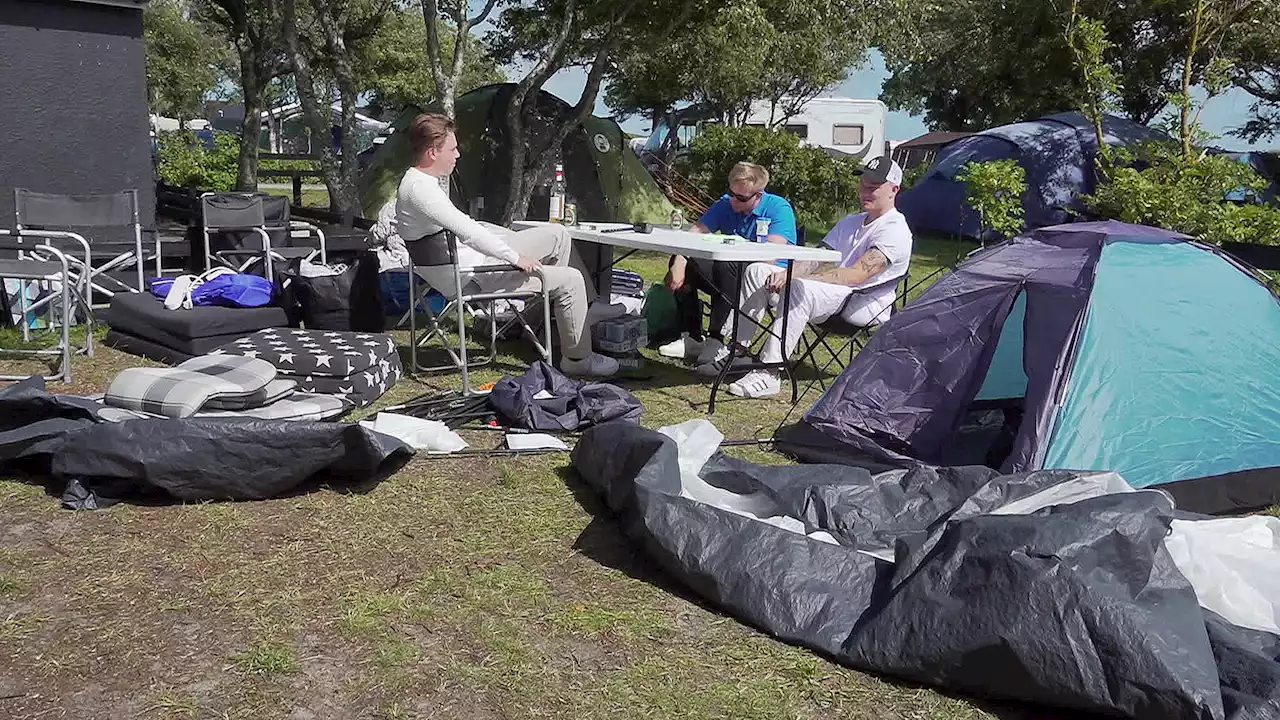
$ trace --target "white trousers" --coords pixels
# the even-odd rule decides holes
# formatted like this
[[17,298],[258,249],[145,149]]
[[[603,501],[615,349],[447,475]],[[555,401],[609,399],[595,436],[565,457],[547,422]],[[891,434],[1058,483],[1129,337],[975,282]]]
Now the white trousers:
[[[870,297],[844,305],[854,290],[846,286],[806,279],[793,279],[789,287],[781,294],[771,292],[764,287],[766,281],[772,274],[785,269],[771,263],[753,263],[743,270],[740,306],[743,313],[759,323],[769,305],[779,309],[785,305],[785,294],[789,291],[791,296],[787,317],[786,336],[781,339],[771,332],[766,339],[760,357],[762,362],[777,363],[792,354],[807,324],[824,322],[843,309],[842,319],[855,326],[866,326],[885,321],[889,315],[892,299],[879,299]],[[736,341],[745,347],[750,345],[758,329],[758,325],[745,319],[740,320]],[[732,316],[723,330],[725,337],[729,337],[732,331]],[[772,329],[780,333],[782,318],[777,318]]]

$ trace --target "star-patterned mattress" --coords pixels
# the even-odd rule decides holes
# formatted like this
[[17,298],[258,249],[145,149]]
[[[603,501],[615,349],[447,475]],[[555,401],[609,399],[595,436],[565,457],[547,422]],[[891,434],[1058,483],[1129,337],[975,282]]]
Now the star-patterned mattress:
[[215,350],[213,354],[232,354],[265,359],[277,367],[279,379],[294,379],[300,392],[341,396],[362,408],[376,400],[401,377],[402,367],[393,338],[388,334],[378,334],[281,328],[274,328],[260,331]]

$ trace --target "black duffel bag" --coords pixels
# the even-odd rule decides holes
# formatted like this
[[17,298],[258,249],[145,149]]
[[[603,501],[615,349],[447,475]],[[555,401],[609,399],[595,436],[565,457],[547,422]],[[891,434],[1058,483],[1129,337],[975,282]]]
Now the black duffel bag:
[[386,321],[380,287],[378,258],[374,252],[360,253],[355,262],[325,265],[294,260],[275,278],[280,305],[285,309],[292,327],[302,326],[314,330],[350,331],[375,333],[386,331]]

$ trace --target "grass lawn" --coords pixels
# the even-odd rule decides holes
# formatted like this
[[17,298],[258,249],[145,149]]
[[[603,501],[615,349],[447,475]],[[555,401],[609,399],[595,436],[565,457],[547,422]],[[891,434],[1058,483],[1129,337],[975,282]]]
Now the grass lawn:
[[[842,718],[893,719],[1023,717],[1015,713],[860,674],[774,640],[702,605],[653,566],[591,499],[575,493],[581,487],[563,454],[483,459],[418,456],[399,473],[364,495],[329,490],[263,502],[115,506],[98,512],[65,512],[40,486],[0,479],[0,715],[7,717],[303,718]],[[690,370],[648,353],[650,379],[621,381],[645,402],[644,425],[655,427],[705,415],[707,388]],[[786,400],[744,401],[726,395],[711,420],[732,439],[767,435],[789,409]],[[102,347],[92,359],[76,358],[73,392],[101,391],[117,370],[146,362]],[[362,416],[430,389],[452,387],[455,376],[403,380]],[[921,240],[912,276],[922,277],[957,254],[954,242]],[[628,264],[653,280],[666,268],[662,257],[634,257]],[[761,463],[784,461],[763,450],[735,449],[734,453]],[[464,436],[477,447],[493,447],[496,434],[473,431]],[[518,369],[518,358],[505,357],[508,366],[487,374],[488,380]]]

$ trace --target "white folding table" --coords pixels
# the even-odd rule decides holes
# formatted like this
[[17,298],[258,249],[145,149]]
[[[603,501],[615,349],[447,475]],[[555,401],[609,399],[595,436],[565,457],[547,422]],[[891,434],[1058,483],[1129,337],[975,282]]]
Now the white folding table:
[[[743,264],[784,261],[789,285],[794,262],[840,263],[841,253],[829,248],[765,243],[743,240],[729,242],[713,239],[706,235],[663,227],[655,227],[649,232],[638,232],[628,223],[583,223],[575,226],[564,226],[574,240],[626,248],[632,251],[653,251],[699,259]],[[731,357],[724,364],[711,389],[708,414],[714,413],[716,394],[731,366],[737,351],[736,343],[730,338]],[[738,325],[743,314],[740,307],[742,273],[738,272],[737,286],[731,302],[733,309],[733,338],[737,337]],[[779,364],[755,363],[753,367],[781,367],[792,385],[792,405],[799,399],[789,357]],[[785,338],[790,292],[783,296],[781,336],[761,324],[761,329]],[[521,230],[550,225],[548,221],[517,221],[512,223],[512,230]],[[610,263],[614,264],[632,253],[628,253]]]

